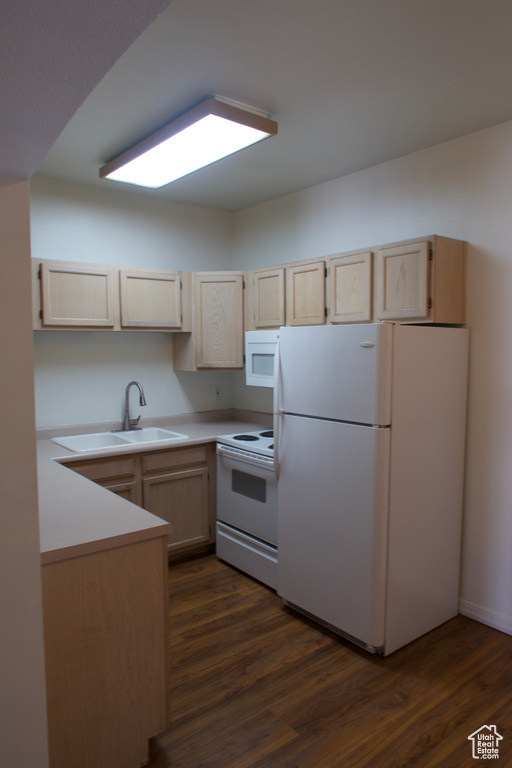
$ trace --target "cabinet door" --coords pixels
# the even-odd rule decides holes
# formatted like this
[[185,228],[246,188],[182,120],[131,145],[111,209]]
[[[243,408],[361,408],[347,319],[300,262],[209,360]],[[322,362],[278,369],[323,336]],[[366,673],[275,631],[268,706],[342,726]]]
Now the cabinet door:
[[172,532],[168,537],[168,550],[174,550],[209,543],[210,539],[208,497],[208,471],[206,467],[172,472],[143,479],[143,490],[144,508],[153,514],[171,523],[173,528]]
[[181,284],[180,273],[161,270],[133,270],[121,269],[120,275],[121,323],[122,327],[170,329],[181,327]]
[[93,327],[113,328],[116,323],[116,313],[117,301],[114,289],[115,271],[108,267],[92,265],[82,265],[65,262],[44,262],[40,265],[42,316],[42,327]]
[[140,482],[126,482],[124,483],[107,484],[101,483],[101,485],[110,491],[138,506],[141,506]]
[[377,305],[376,310],[377,320],[401,320],[424,319],[429,316],[429,242],[421,242],[401,246],[381,249],[376,252],[377,268]]
[[253,277],[254,329],[276,328],[285,325],[285,268],[276,268],[265,270],[254,270]]
[[329,310],[328,320],[332,323],[367,322],[371,320],[372,310],[372,252],[351,255],[330,257],[328,262]]
[[286,267],[286,326],[317,325],[325,323],[325,262],[320,260],[315,262],[306,262],[290,267]]
[[195,363],[198,368],[243,368],[243,278],[241,272],[228,272],[224,273],[194,273],[194,305]]

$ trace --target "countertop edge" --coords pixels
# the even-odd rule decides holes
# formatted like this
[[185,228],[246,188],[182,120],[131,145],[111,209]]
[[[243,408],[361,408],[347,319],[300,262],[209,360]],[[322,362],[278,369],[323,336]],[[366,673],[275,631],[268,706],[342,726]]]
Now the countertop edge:
[[127,545],[132,544],[167,535],[171,525],[165,522],[161,525],[150,528],[142,528],[136,531],[78,544],[43,552],[41,552],[41,565],[46,565],[96,553]]

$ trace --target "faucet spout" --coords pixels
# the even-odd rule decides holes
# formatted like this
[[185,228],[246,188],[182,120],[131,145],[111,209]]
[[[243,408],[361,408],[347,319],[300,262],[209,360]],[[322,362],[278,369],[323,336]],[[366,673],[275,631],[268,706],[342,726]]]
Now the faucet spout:
[[129,407],[129,394],[132,386],[136,386],[139,391],[139,403],[142,407],[147,405],[142,385],[137,381],[132,381],[126,386],[125,399],[125,407],[123,425],[123,431],[137,429],[137,425],[141,415],[134,419],[130,418]]

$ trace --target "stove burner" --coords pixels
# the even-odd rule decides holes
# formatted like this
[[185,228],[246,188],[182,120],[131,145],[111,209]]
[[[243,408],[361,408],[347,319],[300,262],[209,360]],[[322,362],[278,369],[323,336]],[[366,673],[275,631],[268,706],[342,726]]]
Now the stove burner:
[[240,434],[242,435],[236,435],[232,438],[236,440],[247,441],[257,441],[258,437],[254,435],[244,434]]
[[273,436],[273,430],[266,430],[268,431],[261,432],[260,435],[261,437],[268,438],[272,438]]

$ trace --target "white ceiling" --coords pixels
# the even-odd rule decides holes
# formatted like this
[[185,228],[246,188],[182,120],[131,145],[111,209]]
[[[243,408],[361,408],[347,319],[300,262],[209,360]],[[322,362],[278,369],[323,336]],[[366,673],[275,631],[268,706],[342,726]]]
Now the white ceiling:
[[[508,0],[313,0],[175,0],[122,56],[77,111],[37,170],[42,175],[112,188],[233,211],[331,179],[512,119],[512,2]],[[278,135],[154,192],[98,179],[99,166],[210,94],[217,94],[269,112],[279,125]]]
[[119,57],[168,4],[170,0],[87,0],[24,0],[20,2],[0,0],[0,177],[30,178],[67,123],[87,96]]

